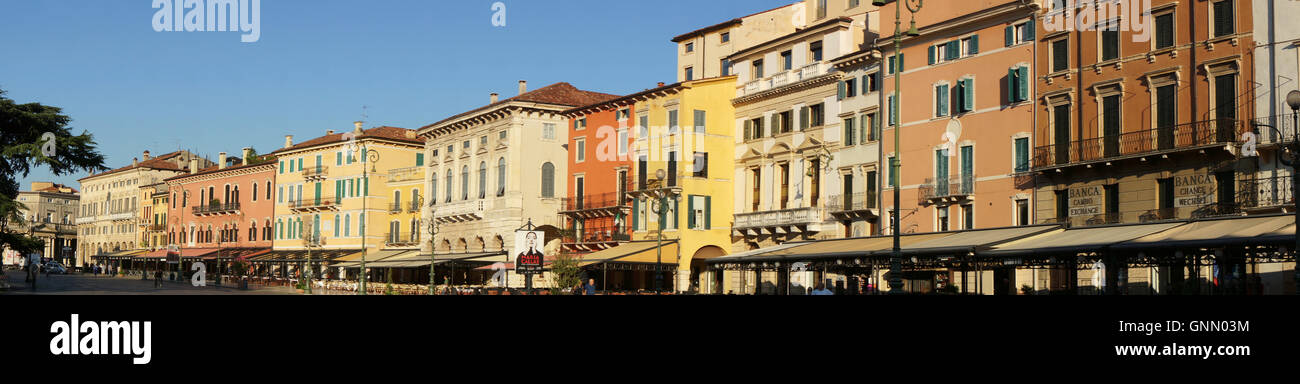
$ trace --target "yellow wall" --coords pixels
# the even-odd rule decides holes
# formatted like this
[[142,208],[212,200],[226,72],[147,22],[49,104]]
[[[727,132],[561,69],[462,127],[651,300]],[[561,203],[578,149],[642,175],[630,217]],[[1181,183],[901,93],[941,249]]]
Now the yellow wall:
[[[274,248],[278,250],[304,249],[300,236],[289,237],[289,222],[294,219],[301,219],[304,231],[311,231],[314,215],[319,214],[321,223],[320,233],[325,240],[324,249],[360,249],[364,243],[371,251],[385,248],[390,222],[398,219],[403,236],[409,235],[411,219],[419,219],[419,211],[412,213],[406,207],[411,201],[411,190],[418,190],[423,197],[422,179],[417,174],[416,181],[389,181],[402,173],[393,171],[417,166],[417,154],[423,153],[421,146],[361,137],[356,143],[380,154],[370,174],[368,195],[364,193],[363,166],[370,166],[368,162],[363,163],[360,156],[354,156],[351,164],[347,162],[346,142],[277,154]],[[353,187],[349,184],[344,185],[344,193],[334,207],[314,212],[299,213],[291,209],[290,202],[289,190],[302,185],[302,200],[313,201],[316,195],[315,184],[320,183],[320,195],[324,198],[336,196],[336,180],[355,184],[356,195],[352,193]],[[290,170],[290,162],[302,159],[304,170],[316,167],[316,155],[321,155],[321,165],[327,168],[325,177],[318,181],[306,181],[303,171]],[[393,189],[402,189],[402,211],[396,214],[390,213],[390,206],[393,202]],[[365,212],[365,239],[361,237],[359,225],[362,212]],[[338,152],[343,152],[343,166],[338,165]],[[284,172],[280,172],[279,162],[284,162]],[[335,236],[336,216],[339,229]]]
[[[734,156],[734,110],[730,101],[735,93],[734,76],[684,83],[680,92],[639,102],[635,110],[648,112],[650,136],[646,141],[638,137],[636,154],[649,156],[648,168],[649,179],[653,180],[655,171],[667,167],[666,153],[671,149],[679,152],[677,171],[681,192],[675,229],[666,229],[664,239],[678,239],[680,256],[676,290],[684,290],[688,288],[692,259],[698,253],[725,252],[730,249],[730,234],[733,215],[732,160]],[[688,229],[690,204],[687,199],[692,196],[710,196],[709,229]],[[656,215],[648,214],[642,225],[645,229],[633,233],[633,240],[655,240],[658,224]],[[694,162],[693,152],[705,152],[709,153],[708,178],[693,177]],[[680,135],[667,136],[668,114],[669,109],[677,109],[679,113],[678,123]],[[694,110],[706,111],[705,134],[700,137],[694,134]],[[651,212],[646,206],[640,205],[638,214]],[[634,181],[638,171],[634,162]],[[704,210],[697,203],[696,210]]]

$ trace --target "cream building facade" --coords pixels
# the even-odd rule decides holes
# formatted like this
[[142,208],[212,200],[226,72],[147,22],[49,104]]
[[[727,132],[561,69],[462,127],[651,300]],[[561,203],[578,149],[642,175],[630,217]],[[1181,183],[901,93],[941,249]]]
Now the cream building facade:
[[142,159],[134,159],[132,165],[93,175],[80,179],[82,195],[76,221],[79,241],[76,253],[76,267],[91,265],[93,256],[114,252],[142,249],[140,242],[141,238],[138,218],[141,204],[151,204],[147,201],[141,201],[141,187],[158,183],[167,178],[186,173],[195,160],[201,168],[215,164],[188,151],[179,151],[152,158],[150,151],[144,151]]
[[[545,246],[548,255],[556,254],[561,240],[561,200],[567,193],[563,183],[568,173],[568,119],[562,113],[572,108],[611,100],[617,96],[580,90],[567,83],[559,83],[528,92],[526,82],[520,81],[518,96],[503,100],[493,93],[489,104],[421,128],[417,133],[425,142],[424,155],[428,160],[423,179],[432,200],[420,212],[426,223],[431,220],[437,224],[437,238],[420,243],[424,252],[434,251],[438,254],[465,254],[514,250],[514,232],[530,222],[546,233]],[[512,285],[522,279],[508,278]],[[546,286],[536,280],[534,286]]]
[[734,19],[677,36],[672,41],[677,44],[677,82],[705,79],[733,75],[730,71],[731,64],[726,58],[736,52],[790,33],[805,26],[806,11],[804,3],[794,3],[782,7]]
[[45,245],[41,255],[68,265],[72,262],[78,234],[75,222],[78,213],[80,196],[76,189],[62,185],[48,182],[32,182],[30,190],[18,192],[17,201],[27,208],[20,210],[22,225],[12,229],[44,241]]

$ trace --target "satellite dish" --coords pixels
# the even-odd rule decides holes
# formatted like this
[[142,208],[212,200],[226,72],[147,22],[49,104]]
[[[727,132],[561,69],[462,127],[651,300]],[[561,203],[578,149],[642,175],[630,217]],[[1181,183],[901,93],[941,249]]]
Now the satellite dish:
[[956,150],[956,146],[961,137],[962,131],[962,125],[957,118],[951,118],[948,123],[945,131],[940,138],[942,144],[942,148],[945,152],[947,156],[955,156],[957,152]]

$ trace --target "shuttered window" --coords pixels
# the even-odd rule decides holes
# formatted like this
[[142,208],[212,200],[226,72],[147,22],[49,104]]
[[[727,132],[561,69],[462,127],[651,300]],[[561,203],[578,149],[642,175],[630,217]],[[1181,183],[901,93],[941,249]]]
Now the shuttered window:
[[1213,8],[1214,36],[1217,37],[1230,35],[1234,33],[1234,12],[1232,0],[1223,0],[1213,3]]
[[1173,12],[1155,16],[1155,49],[1160,49],[1174,46],[1174,15]]

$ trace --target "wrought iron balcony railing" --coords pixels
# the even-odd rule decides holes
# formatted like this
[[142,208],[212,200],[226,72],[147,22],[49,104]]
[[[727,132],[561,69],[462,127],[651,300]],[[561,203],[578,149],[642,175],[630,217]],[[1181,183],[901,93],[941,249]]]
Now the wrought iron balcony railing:
[[290,201],[288,204],[291,210],[298,211],[307,211],[328,210],[337,208],[339,202],[337,198],[330,196],[319,196],[321,197],[307,198],[302,200]]
[[848,195],[832,195],[827,198],[824,204],[827,211],[831,213],[853,211],[860,211],[876,209],[877,205],[877,192],[873,191],[857,192]]
[[1060,143],[1035,148],[1032,166],[1036,169],[1058,167],[1072,164],[1123,158],[1233,143],[1249,128],[1244,120],[1213,120],[1180,124],[1170,126]]
[[192,208],[193,215],[212,215],[225,214],[237,212],[241,209],[240,203],[229,203],[225,204],[213,204],[196,206]]
[[630,234],[627,228],[622,228],[614,226],[602,226],[600,227],[589,227],[573,230],[564,231],[563,243],[572,244],[591,243],[626,242],[631,240]]
[[327,176],[329,171],[328,167],[324,166],[314,166],[312,167],[306,167],[301,171],[304,178],[323,178]]
[[974,174],[966,174],[947,178],[927,178],[924,183],[919,189],[920,199],[924,201],[937,199],[966,197],[974,194],[975,184],[976,179]]
[[417,233],[403,233],[399,231],[397,232],[390,232],[385,234],[385,246],[410,246],[419,244],[420,239]]

